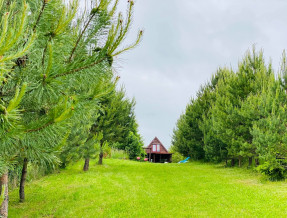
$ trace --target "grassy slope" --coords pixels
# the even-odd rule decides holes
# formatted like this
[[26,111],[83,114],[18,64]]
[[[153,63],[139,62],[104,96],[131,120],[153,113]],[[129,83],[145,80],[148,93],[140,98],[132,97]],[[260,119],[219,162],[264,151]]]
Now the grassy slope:
[[258,216],[287,217],[287,184],[283,182],[269,183],[260,183],[260,177],[245,170],[224,168],[217,166],[197,163],[185,164],[158,164],[142,163],[119,160],[105,160],[105,166],[97,166],[93,163],[90,171],[86,173],[82,172],[80,163],[58,174],[51,175],[34,182],[28,184],[26,194],[27,202],[22,204],[18,203],[17,189],[12,193],[10,199],[10,217],[39,217],[43,216],[58,217],[153,217],[222,216]]

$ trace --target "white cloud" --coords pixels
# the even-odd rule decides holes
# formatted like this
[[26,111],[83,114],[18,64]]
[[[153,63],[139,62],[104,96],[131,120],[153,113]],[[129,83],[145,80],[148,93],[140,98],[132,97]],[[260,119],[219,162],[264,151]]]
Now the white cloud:
[[[132,42],[136,37],[136,31],[140,28],[144,28],[145,32],[143,43],[137,48],[121,56],[117,63],[120,67],[118,71],[122,78],[121,82],[125,85],[128,95],[137,99],[136,112],[141,134],[144,136],[146,145],[156,136],[168,147],[170,145],[172,132],[176,121],[184,110],[191,96],[195,96],[196,92],[201,84],[205,83],[220,66],[232,66],[236,68],[238,63],[248,48],[255,44],[259,50],[263,47],[267,61],[272,56],[275,69],[278,69],[280,59],[283,49],[287,48],[287,30],[285,26],[287,18],[287,1],[283,0],[184,0],[177,1],[170,0],[136,0],[133,27],[126,42]],[[120,10],[126,11],[127,0],[120,0]]]

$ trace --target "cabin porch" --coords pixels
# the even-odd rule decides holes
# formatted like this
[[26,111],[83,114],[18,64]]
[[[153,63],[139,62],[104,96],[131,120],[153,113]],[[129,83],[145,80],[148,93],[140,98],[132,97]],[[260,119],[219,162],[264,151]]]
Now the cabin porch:
[[153,153],[149,153],[148,152],[147,157],[150,162],[159,163],[172,162],[172,155],[170,154],[161,154]]

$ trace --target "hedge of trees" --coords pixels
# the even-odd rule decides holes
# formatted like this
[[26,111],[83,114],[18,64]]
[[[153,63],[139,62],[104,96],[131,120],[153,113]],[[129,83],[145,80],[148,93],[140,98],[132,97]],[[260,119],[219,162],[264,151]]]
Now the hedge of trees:
[[241,62],[240,62],[236,71],[231,68],[219,68],[207,84],[203,85],[197,93],[196,98],[192,98],[185,111],[178,120],[174,130],[172,143],[173,149],[186,156],[190,156],[195,160],[203,160],[213,162],[220,162],[224,161],[231,166],[238,165],[256,166],[263,173],[267,175],[272,179],[282,179],[286,177],[287,159],[287,74],[286,55],[283,53],[281,68],[276,75],[273,69],[271,63],[266,63],[263,56],[263,52],[256,52],[254,48],[252,52],[248,52]]
[[[8,181],[13,171],[20,172],[20,200],[25,201],[25,185],[28,163],[49,168],[81,158],[88,160],[100,153],[102,145],[119,143],[118,148],[128,150],[132,158],[140,153],[141,141],[134,115],[134,100],[127,99],[123,90],[117,91],[116,86],[117,79],[113,69],[114,58],[127,51],[136,47],[142,38],[143,32],[139,31],[135,42],[127,45],[123,43],[131,26],[134,1],[128,1],[128,8],[125,18],[121,13],[117,14],[118,0],[97,0],[93,1],[92,7],[85,10],[80,10],[78,1],[74,0],[67,2],[60,0],[0,0],[0,149],[0,192],[1,200],[0,217],[8,217]],[[77,152],[78,158],[70,158]],[[131,135],[135,136],[130,141]]]

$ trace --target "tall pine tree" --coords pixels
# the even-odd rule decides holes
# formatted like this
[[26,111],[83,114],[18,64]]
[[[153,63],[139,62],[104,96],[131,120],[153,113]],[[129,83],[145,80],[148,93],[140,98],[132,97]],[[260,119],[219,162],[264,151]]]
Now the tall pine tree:
[[[125,22],[121,13],[115,19],[115,13],[118,1],[113,4],[107,0],[95,1],[95,7],[82,16],[77,15],[81,19],[75,19],[78,11],[78,1],[73,1],[67,6],[60,0],[27,1],[30,6],[22,1],[16,1],[12,4],[7,0],[1,0],[0,12],[2,17],[1,34],[1,49],[0,62],[3,63],[1,67],[1,109],[3,116],[1,120],[2,132],[5,136],[1,144],[1,148],[7,148],[11,150],[5,152],[7,159],[17,157],[23,166],[20,190],[20,200],[24,200],[24,187],[28,161],[43,164],[52,164],[58,161],[57,154],[60,142],[66,138],[67,130],[73,126],[73,112],[85,114],[84,108],[79,106],[87,99],[93,99],[99,79],[109,71],[115,57],[128,50],[135,47],[141,39],[142,31],[139,32],[137,40],[133,44],[120,48],[128,32],[131,23],[134,1],[129,1],[127,18]],[[15,129],[17,137],[15,142],[12,129]],[[7,145],[13,141],[13,150]],[[22,13],[12,13],[20,8]]]

